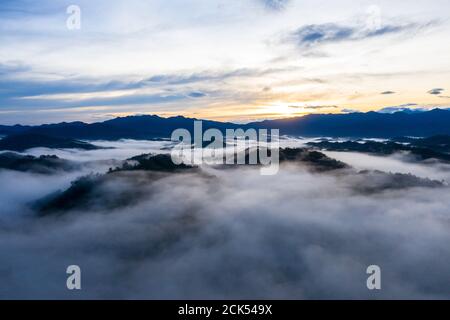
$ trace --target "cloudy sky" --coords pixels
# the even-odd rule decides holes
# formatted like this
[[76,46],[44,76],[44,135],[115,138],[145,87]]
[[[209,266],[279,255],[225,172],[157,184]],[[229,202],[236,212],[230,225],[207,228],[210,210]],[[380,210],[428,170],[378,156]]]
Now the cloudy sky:
[[[276,118],[315,113],[377,110],[394,106],[426,108],[450,106],[450,3],[446,0],[389,1],[381,0],[341,0],[337,1],[309,0],[107,0],[42,0],[38,2],[29,0],[1,0],[0,8],[0,124],[37,123],[80,120],[90,122],[131,114],[183,115],[201,118],[242,122],[257,119]],[[67,27],[69,5],[77,5],[81,10],[81,29],[72,30]]]

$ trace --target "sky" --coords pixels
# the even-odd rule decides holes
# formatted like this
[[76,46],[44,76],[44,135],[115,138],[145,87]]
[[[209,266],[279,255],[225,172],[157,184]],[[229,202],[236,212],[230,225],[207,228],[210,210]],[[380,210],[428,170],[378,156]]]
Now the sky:
[[[336,113],[408,107],[413,108],[450,107],[450,2],[446,0],[389,1],[321,0],[100,0],[42,0],[38,2],[27,0],[1,0],[0,5],[0,124],[35,124],[77,120],[91,122],[106,120],[114,117],[137,114],[156,114],[164,117],[179,115],[198,118],[237,122],[298,116],[313,113]],[[80,9],[79,29],[69,28],[67,22],[77,17],[67,8],[73,4]]]

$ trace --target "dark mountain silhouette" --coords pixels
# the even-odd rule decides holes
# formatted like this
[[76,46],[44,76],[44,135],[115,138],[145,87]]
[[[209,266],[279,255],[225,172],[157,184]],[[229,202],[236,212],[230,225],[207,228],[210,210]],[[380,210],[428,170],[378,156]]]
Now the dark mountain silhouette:
[[248,125],[263,128],[280,128],[282,134],[310,136],[351,137],[368,137],[389,138],[401,136],[409,136],[424,137],[436,135],[450,135],[450,110],[435,109],[427,112],[415,113],[399,112],[391,114],[386,114],[374,112],[362,113],[340,114],[317,114],[296,118],[280,120],[270,120],[259,123],[253,123]]
[[41,147],[52,148],[62,148],[73,149],[92,150],[101,149],[101,148],[89,143],[72,139],[60,137],[46,135],[27,131],[28,132],[23,133],[15,134],[10,135],[0,140],[0,150],[4,150],[15,151],[21,152],[31,148]]
[[[188,130],[193,133],[195,119],[178,116],[179,117],[164,118],[152,115],[143,115],[141,116],[132,116],[116,118],[108,121],[89,124],[81,122],[66,122],[55,124],[48,124],[30,127],[26,126],[20,126],[6,127],[5,125],[0,133],[7,134],[22,132],[26,132],[32,134],[40,134],[49,136],[73,139],[92,140],[107,140],[130,139],[147,139],[170,138],[173,131],[179,128],[183,128]],[[239,128],[240,126],[236,124],[203,120],[203,129],[216,128],[224,131],[228,128]]]
[[[247,128],[280,129],[280,133],[284,135],[346,137],[371,137],[390,138],[404,136],[426,137],[436,135],[450,135],[450,110],[435,109],[430,111],[417,113],[399,112],[391,114],[373,112],[344,114],[313,114],[302,117],[278,120],[268,120],[260,122],[254,122],[243,125],[213,121],[203,120],[203,129],[216,128],[223,132],[227,129]],[[194,122],[196,119],[181,117],[164,118],[152,115],[143,115],[118,118],[102,122],[88,124],[81,122],[62,123],[37,126],[0,126],[0,134],[14,134],[26,132],[64,138],[88,140],[115,140],[123,138],[136,139],[146,139],[169,138],[175,129],[184,128],[193,133]]]
[[21,133],[26,131],[32,128],[31,126],[24,126],[20,125],[8,126],[0,125],[0,135],[4,136],[7,135]]

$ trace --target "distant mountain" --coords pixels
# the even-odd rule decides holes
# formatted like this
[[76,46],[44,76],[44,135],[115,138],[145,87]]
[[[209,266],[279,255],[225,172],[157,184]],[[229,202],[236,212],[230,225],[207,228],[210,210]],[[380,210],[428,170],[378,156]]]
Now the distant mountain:
[[21,133],[26,131],[32,128],[31,126],[24,126],[20,125],[8,126],[0,125],[0,135],[7,135]]
[[89,143],[84,142],[72,139],[60,137],[54,137],[33,132],[29,131],[24,132],[26,133],[22,133],[10,135],[0,140],[0,150],[5,150],[22,152],[28,149],[39,147],[52,148],[62,148],[73,149],[92,150],[101,149],[101,148]]
[[[184,128],[193,133],[195,119],[178,116],[179,117],[164,118],[152,115],[143,115],[141,116],[132,116],[116,118],[108,121],[89,124],[81,122],[62,123],[28,127],[22,126],[7,127],[3,126],[2,132],[6,133],[10,130],[16,132],[26,132],[32,134],[40,134],[44,135],[71,139],[94,140],[142,139],[147,139],[170,138],[173,131],[179,128]],[[223,131],[228,128],[237,128],[241,126],[234,124],[203,120],[203,129],[216,128]]]
[[416,113],[400,112],[389,114],[373,112],[363,113],[337,114],[315,114],[297,118],[278,120],[270,120],[248,125],[261,128],[280,128],[282,134],[294,135],[311,136],[350,137],[358,137],[389,138],[401,136],[411,136],[424,137],[436,135],[450,135],[450,110],[435,109],[427,112]]
[[[268,129],[280,129],[280,133],[285,135],[306,136],[355,137],[368,137],[389,138],[403,136],[412,136],[423,137],[437,135],[450,135],[450,110],[435,109],[430,111],[414,113],[406,112],[397,112],[392,114],[375,112],[342,114],[310,114],[302,117],[278,120],[268,120],[260,122],[254,122],[243,125],[231,123],[203,120],[203,129],[216,128],[223,132],[227,129],[243,128]],[[24,132],[64,138],[88,140],[115,140],[124,138],[133,139],[146,139],[169,138],[175,129],[184,128],[192,132],[195,119],[182,117],[163,118],[158,116],[145,115],[143,116],[132,116],[113,119],[108,121],[89,124],[79,122],[52,124],[31,127],[27,126],[0,126],[0,134],[7,134]]]

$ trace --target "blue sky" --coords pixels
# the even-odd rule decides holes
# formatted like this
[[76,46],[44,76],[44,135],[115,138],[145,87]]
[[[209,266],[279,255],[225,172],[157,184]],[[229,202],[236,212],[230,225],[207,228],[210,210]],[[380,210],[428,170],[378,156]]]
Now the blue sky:
[[[164,116],[180,115],[220,120],[244,121],[301,115],[313,112],[341,112],[347,110],[376,110],[387,107],[409,105],[419,108],[450,107],[450,4],[448,0],[410,1],[235,0],[178,0],[64,1],[60,0],[22,1],[1,0],[0,8],[0,124],[41,123],[79,120],[91,122],[129,114],[158,114]],[[81,10],[81,30],[69,30],[66,25],[68,5],[77,5]]]

